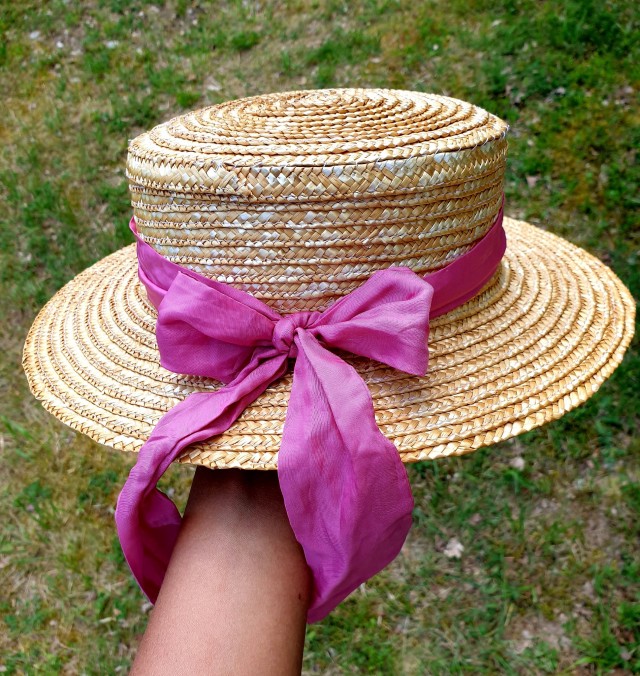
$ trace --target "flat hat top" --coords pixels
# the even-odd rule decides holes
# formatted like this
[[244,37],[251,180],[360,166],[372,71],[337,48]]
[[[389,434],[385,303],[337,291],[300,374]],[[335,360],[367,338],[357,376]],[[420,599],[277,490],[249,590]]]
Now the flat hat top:
[[[253,168],[258,176],[261,168],[286,167],[315,167],[336,180],[332,194],[353,194],[356,187],[360,192],[377,193],[410,188],[413,180],[419,186],[419,173],[414,170],[426,156],[478,147],[504,137],[508,127],[502,120],[469,103],[442,96],[399,90],[375,89],[331,89],[276,93],[232,101],[188,113],[160,125],[134,139],[130,144],[127,174],[132,183],[153,188],[190,192],[235,193],[263,198],[269,191],[253,190],[254,182],[233,168]],[[411,174],[402,186],[387,184],[382,173],[387,162],[394,173]],[[359,164],[358,177],[362,182],[354,187],[349,171],[336,173],[335,168]],[[300,185],[292,185],[290,190],[272,191],[270,197],[301,196]],[[367,165],[371,167],[368,182],[359,176]],[[307,195],[317,194],[306,185]],[[287,181],[275,181],[282,187]],[[190,174],[197,169],[197,177]]]

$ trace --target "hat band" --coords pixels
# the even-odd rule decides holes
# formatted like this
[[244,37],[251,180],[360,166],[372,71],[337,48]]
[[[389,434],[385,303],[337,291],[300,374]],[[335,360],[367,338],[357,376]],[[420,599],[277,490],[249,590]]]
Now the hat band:
[[[422,277],[404,266],[375,271],[366,282],[321,312],[301,312],[284,316],[250,294],[177,265],[160,255],[138,235],[133,217],[130,226],[137,239],[139,277],[158,312],[156,335],[162,366],[174,372],[216,379],[225,383],[219,390],[192,393],[163,416],[143,446],[118,499],[115,519],[122,548],[136,580],[152,602],[156,600],[180,528],[181,516],[171,500],[155,487],[163,472],[188,446],[223,433],[264,390],[287,371],[290,356],[296,358],[290,396],[278,458],[278,478],[289,520],[313,575],[313,595],[307,621],[319,621],[358,586],[387,565],[399,553],[411,525],[413,502],[406,471],[395,446],[378,430],[371,394],[356,369],[327,348],[335,348],[372,359],[417,376],[427,372],[429,318],[443,314],[476,296],[496,272],[506,248],[502,207],[492,227],[474,247],[444,268]],[[246,458],[259,451],[248,433]]]

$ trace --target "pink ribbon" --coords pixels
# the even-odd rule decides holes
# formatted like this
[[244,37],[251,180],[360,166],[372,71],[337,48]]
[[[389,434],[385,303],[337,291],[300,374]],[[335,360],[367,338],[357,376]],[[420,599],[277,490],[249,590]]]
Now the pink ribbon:
[[156,600],[180,528],[181,516],[172,501],[155,486],[168,466],[190,445],[223,433],[269,385],[286,373],[289,357],[295,357],[294,376],[278,459],[278,478],[291,526],[313,575],[313,597],[307,620],[312,623],[324,617],[363,582],[384,568],[399,553],[411,525],[413,502],[406,471],[396,448],[377,428],[370,392],[356,370],[327,348],[337,348],[378,361],[411,374],[423,375],[427,370],[429,318],[444,313],[475,296],[496,271],[506,247],[501,210],[493,226],[480,242],[445,268],[423,278],[402,266],[375,272],[366,282],[322,312],[303,312],[282,316],[249,294],[176,265],[161,256],[138,235],[133,218],[130,225],[138,241],[139,277],[158,312],[156,333],[162,366],[171,371],[216,379],[226,384],[216,391],[193,393],[163,416],[143,446],[117,501],[116,523],[124,554],[139,585],[152,602]]

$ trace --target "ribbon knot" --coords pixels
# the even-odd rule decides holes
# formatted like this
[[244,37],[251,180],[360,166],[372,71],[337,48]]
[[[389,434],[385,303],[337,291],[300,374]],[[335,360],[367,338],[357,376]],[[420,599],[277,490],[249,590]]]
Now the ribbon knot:
[[294,342],[295,333],[300,329],[305,329],[313,325],[314,320],[321,315],[319,312],[308,311],[306,312],[298,312],[284,316],[276,322],[274,329],[272,340],[273,346],[280,352],[284,353],[293,358],[297,357],[298,352],[297,347]]

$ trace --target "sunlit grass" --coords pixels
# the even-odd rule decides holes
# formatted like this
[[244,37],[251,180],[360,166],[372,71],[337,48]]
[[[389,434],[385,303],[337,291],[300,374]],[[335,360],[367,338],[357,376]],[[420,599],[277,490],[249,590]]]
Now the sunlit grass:
[[[506,118],[511,126],[506,211],[564,235],[602,258],[640,297],[638,194],[640,51],[637,38],[640,14],[633,2],[440,1],[408,3],[390,0],[192,3],[101,0],[79,3],[34,1],[0,5],[0,73],[4,110],[0,123],[0,348],[3,354],[0,373],[1,530],[0,551],[0,664],[6,673],[110,673],[127,670],[150,610],[127,570],[115,534],[112,508],[132,458],[101,448],[54,421],[30,396],[19,365],[22,342],[38,308],[65,282],[89,264],[130,241],[124,162],[128,138],[189,108],[268,91],[335,86],[385,86],[443,93],[472,101]],[[640,672],[640,567],[637,562],[640,515],[640,360],[637,338],[623,365],[592,400],[555,423],[469,457],[421,464],[409,468],[416,499],[414,528],[399,559],[307,634],[305,669],[308,673],[557,673]],[[189,468],[176,467],[165,483],[184,502],[190,478]],[[460,559],[446,557],[444,551],[454,538],[463,546]]]

